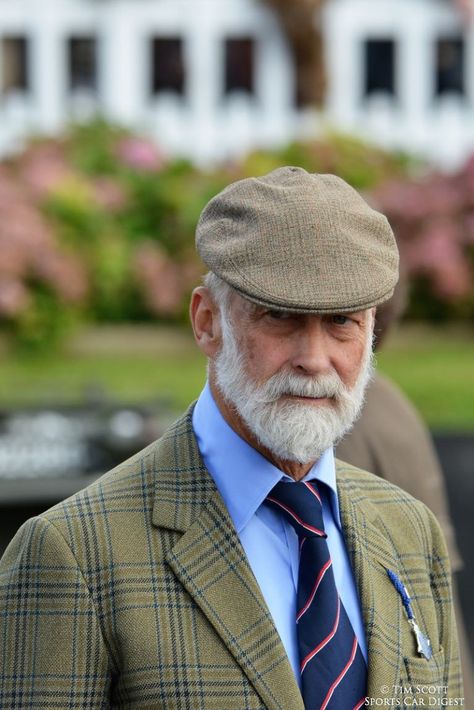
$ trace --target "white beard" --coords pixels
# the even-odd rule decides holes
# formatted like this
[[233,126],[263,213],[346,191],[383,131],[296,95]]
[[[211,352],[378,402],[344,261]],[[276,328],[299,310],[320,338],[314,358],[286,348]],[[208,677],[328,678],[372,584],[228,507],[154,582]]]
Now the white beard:
[[[245,357],[239,349],[230,323],[221,310],[222,347],[214,362],[217,385],[224,397],[236,410],[238,414],[260,443],[274,455],[282,459],[306,464],[317,460],[325,450],[335,445],[350,429],[360,413],[364,402],[365,390],[373,374],[372,333],[369,329],[360,371],[353,388],[346,388],[335,371],[316,377],[303,376],[281,370],[262,384],[253,381],[247,374]],[[307,404],[281,399],[286,395],[332,398],[331,403]]]

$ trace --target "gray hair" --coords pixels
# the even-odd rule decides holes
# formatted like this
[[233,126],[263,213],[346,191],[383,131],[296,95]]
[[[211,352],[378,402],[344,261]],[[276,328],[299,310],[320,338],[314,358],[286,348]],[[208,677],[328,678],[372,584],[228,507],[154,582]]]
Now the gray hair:
[[203,283],[209,290],[214,301],[219,308],[221,313],[224,317],[229,317],[230,302],[234,289],[222,279],[213,272],[211,271],[204,276]]
[[[204,286],[208,289],[214,302],[219,307],[219,313],[220,321],[223,337],[230,339],[233,343],[233,339],[230,308],[230,302],[234,289],[212,271],[210,271],[204,276],[203,281]],[[207,376],[209,380],[211,370],[211,360],[209,359],[207,365]]]

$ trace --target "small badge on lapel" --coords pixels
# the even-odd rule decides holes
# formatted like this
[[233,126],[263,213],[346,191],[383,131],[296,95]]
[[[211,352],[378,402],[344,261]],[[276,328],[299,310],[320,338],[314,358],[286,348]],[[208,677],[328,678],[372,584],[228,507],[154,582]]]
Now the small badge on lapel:
[[405,587],[396,573],[391,570],[387,570],[388,575],[395,588],[400,595],[403,605],[407,611],[408,621],[412,629],[417,645],[417,650],[420,656],[421,656],[428,660],[432,659],[432,652],[431,643],[429,639],[421,630],[416,621],[411,602],[411,599]]

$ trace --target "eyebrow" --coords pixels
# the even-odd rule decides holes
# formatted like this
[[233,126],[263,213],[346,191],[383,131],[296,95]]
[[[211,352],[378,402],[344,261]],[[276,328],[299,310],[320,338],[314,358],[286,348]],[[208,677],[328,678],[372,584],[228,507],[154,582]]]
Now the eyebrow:
[[280,313],[284,315],[298,315],[298,314],[288,310],[276,307],[268,306],[264,306],[247,301],[249,307],[247,312],[251,315],[257,315],[261,314],[265,312],[275,312]]

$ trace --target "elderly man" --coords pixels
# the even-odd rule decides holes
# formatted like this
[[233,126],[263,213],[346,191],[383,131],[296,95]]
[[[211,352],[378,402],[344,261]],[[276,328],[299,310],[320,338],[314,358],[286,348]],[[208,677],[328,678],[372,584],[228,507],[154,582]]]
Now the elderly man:
[[161,708],[181,710],[303,710],[352,710],[363,707],[438,707],[463,704],[446,547],[436,521],[426,507],[397,488],[359,469],[334,461],[332,447],[356,419],[371,372],[371,344],[375,307],[390,297],[397,279],[397,249],[388,223],[339,178],[286,167],[264,177],[236,182],[212,200],[203,212],[197,231],[197,248],[211,272],[192,295],[191,316],[197,345],[209,357],[208,382],[197,403],[158,441],[75,496],[25,524],[7,550],[0,567],[2,636],[0,706],[7,708]]

